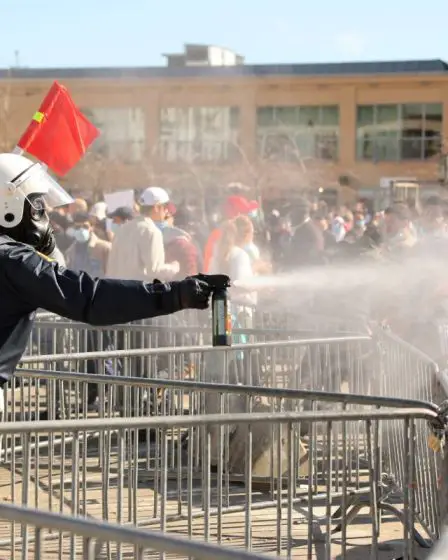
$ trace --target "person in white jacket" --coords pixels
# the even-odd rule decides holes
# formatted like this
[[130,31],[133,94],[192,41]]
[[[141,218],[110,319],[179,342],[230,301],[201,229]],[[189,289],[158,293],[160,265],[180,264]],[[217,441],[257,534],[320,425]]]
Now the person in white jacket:
[[163,238],[161,229],[166,217],[166,206],[169,201],[169,195],[165,190],[159,187],[148,187],[143,193],[139,202],[142,214],[122,225],[116,233],[112,243],[106,274],[108,278],[135,279],[145,281],[151,281],[155,278],[166,281],[172,279],[179,271],[179,263],[175,262],[166,264]]

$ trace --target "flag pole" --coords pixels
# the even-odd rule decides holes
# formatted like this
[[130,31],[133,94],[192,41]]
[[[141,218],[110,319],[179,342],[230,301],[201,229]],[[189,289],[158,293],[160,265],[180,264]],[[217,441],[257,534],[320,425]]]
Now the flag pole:
[[[13,154],[22,155],[24,154],[24,150],[18,146],[15,146],[15,147],[12,151]],[[46,171],[48,170],[48,166],[44,163],[43,162],[39,162],[43,169]]]

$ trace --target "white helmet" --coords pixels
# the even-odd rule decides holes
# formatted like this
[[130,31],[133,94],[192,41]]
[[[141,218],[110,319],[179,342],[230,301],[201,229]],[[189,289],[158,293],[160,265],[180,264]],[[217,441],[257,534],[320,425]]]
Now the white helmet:
[[73,201],[72,197],[51,177],[41,163],[35,163],[31,160],[21,155],[10,153],[2,153],[0,157],[0,228],[10,229],[19,225],[23,217],[25,200],[31,195],[40,193],[51,208],[69,204]]

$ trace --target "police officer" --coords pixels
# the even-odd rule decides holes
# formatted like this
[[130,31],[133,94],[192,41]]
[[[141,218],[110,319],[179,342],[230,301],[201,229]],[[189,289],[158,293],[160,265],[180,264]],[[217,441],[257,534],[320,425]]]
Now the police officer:
[[69,319],[97,326],[105,326],[174,313],[186,308],[207,309],[212,288],[204,280],[193,276],[177,282],[161,283],[157,281],[153,283],[107,279],[95,279],[83,272],[75,272],[59,265],[54,258],[56,247],[54,235],[46,209],[47,205],[53,208],[71,203],[72,199],[60,185],[54,181],[43,166],[17,154],[0,154],[0,385],[4,384],[12,375],[25,350],[32,327],[36,310],[40,308],[63,316]]

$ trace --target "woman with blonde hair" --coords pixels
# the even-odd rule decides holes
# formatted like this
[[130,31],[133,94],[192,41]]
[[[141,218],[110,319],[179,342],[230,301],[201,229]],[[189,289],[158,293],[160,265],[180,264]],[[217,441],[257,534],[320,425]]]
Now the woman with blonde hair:
[[[236,220],[229,220],[223,224],[221,236],[214,250],[210,266],[210,274],[227,274],[231,279],[232,283],[244,282],[254,276],[250,255],[239,245],[239,234]],[[253,305],[256,299],[255,294],[250,293],[245,290],[234,288],[233,291],[234,300],[242,304],[249,305]]]
[[250,218],[242,215],[235,218],[235,224],[237,232],[237,245],[247,252],[252,262],[256,261],[260,259],[260,253],[258,248],[254,242],[254,227],[252,222]]
[[235,223],[237,231],[237,235],[236,244],[244,250],[249,255],[253,273],[257,274],[270,273],[272,268],[268,262],[261,260],[261,256],[259,248],[254,242],[254,226],[252,220],[247,216],[239,216],[235,219]]

